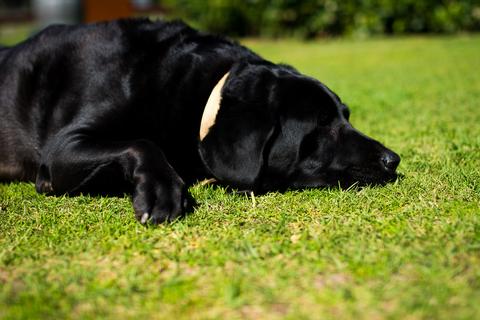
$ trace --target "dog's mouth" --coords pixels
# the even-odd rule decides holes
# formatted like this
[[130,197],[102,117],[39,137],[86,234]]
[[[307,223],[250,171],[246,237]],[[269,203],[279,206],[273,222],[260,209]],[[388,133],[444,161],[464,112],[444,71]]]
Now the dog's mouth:
[[281,192],[290,189],[300,190],[302,189],[323,188],[334,187],[349,188],[353,186],[365,187],[366,186],[382,186],[395,181],[399,176],[395,171],[391,172],[376,168],[354,167],[350,167],[344,170],[332,170],[321,172],[316,175],[306,176],[299,176],[282,179],[274,179],[272,178],[264,180],[260,188],[256,189],[257,192],[276,191],[280,191]]
[[294,188],[302,188],[331,187],[338,187],[347,188],[354,185],[359,186],[382,186],[395,181],[398,177],[398,173],[395,171],[389,171],[379,168],[372,168],[356,166],[352,166],[341,170],[335,170],[324,173],[317,177],[313,177],[305,181],[298,183],[294,183]]
[[[353,185],[354,184],[361,186],[374,185],[385,185],[396,180],[398,177],[398,173],[395,171],[388,171],[380,169],[367,168],[363,167],[358,167],[350,167],[346,172],[344,183],[345,184]],[[339,182],[342,183],[342,181]]]

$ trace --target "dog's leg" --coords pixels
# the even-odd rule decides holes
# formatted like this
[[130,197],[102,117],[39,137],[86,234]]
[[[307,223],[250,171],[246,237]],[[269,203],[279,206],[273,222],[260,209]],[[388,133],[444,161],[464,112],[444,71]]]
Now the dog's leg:
[[160,148],[148,140],[139,140],[124,142],[106,142],[81,135],[54,139],[44,150],[41,160],[36,182],[37,191],[54,194],[62,194],[74,192],[80,189],[88,189],[88,184],[105,171],[113,172],[134,185],[133,202],[136,218],[143,223],[149,221],[153,223],[159,223],[173,220],[183,214],[187,205],[187,189],[184,182],[168,162]]

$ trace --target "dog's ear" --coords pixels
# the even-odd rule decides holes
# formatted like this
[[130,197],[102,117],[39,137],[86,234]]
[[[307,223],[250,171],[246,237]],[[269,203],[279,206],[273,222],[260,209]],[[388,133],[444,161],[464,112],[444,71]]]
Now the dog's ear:
[[276,120],[272,115],[276,114],[271,110],[275,107],[274,93],[275,89],[275,76],[265,64],[238,63],[232,68],[223,88],[220,108],[216,117],[215,122],[205,137],[200,143],[200,154],[205,165],[218,180],[236,188],[254,190],[256,181],[260,173],[264,160],[264,151],[267,143],[273,134]]

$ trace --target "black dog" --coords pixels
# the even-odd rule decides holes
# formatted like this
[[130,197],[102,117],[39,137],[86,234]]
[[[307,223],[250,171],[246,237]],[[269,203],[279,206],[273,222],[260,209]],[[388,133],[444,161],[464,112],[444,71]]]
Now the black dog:
[[37,192],[52,194],[122,190],[131,190],[136,217],[142,222],[158,223],[182,216],[187,205],[187,185],[199,179],[214,177],[221,183],[238,189],[258,192],[337,185],[366,184],[381,184],[395,179],[399,156],[378,142],[363,135],[349,124],[349,110],[334,93],[319,81],[303,75],[291,67],[270,63],[241,45],[226,39],[197,31],[180,22],[152,22],[148,20],[121,20],[113,22],[75,26],[51,26],[18,46],[0,49],[0,181],[18,180],[35,181]]

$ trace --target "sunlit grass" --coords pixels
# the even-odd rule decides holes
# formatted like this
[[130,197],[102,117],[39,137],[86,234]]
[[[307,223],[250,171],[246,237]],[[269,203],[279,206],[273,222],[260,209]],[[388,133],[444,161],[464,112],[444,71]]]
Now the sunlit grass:
[[47,197],[36,194],[32,184],[0,185],[0,318],[164,318],[335,319],[406,319],[472,319],[480,317],[480,115],[480,36],[380,39],[364,41],[337,40],[308,43],[246,40],[247,45],[273,61],[288,63],[321,80],[338,93],[351,108],[354,125],[398,152],[402,157],[400,169],[405,178],[384,187],[348,191],[331,189],[273,193],[256,198],[256,206],[246,197],[208,186],[193,186],[190,191],[199,203],[195,212],[182,221],[169,225],[146,229],[135,222],[129,198]]

